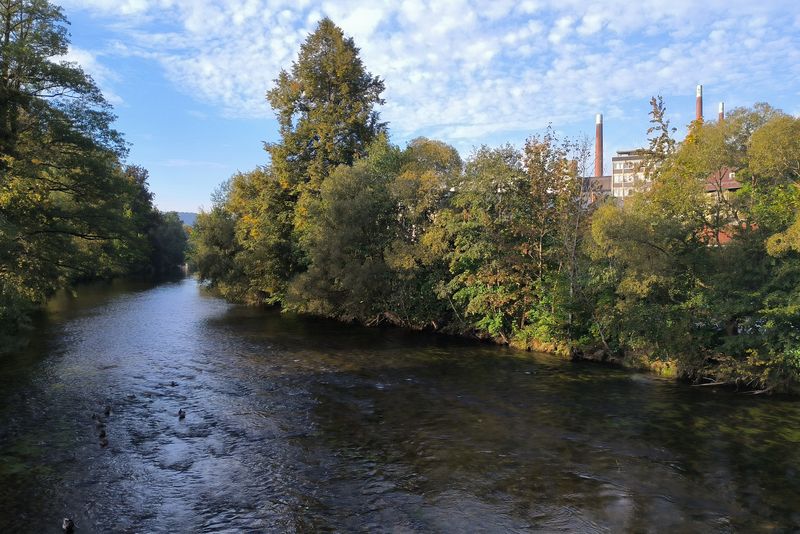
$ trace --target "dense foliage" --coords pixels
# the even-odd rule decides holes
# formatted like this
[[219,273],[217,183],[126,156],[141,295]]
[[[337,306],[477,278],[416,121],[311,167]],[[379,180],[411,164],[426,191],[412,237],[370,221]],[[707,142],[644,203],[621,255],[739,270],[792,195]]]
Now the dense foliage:
[[[733,111],[722,123],[693,123],[685,141],[676,142],[661,97],[652,99],[649,156],[643,168],[653,187],[621,203],[610,199],[594,202],[586,164],[589,154],[586,143],[561,139],[552,132],[529,139],[522,149],[480,147],[463,163],[455,148],[421,137],[402,148],[391,144],[373,106],[381,103],[382,82],[365,71],[352,42],[327,18],[307,39],[290,73],[282,72],[268,96],[280,123],[281,141],[267,145],[271,162],[260,169],[234,176],[217,195],[212,211],[200,215],[192,238],[192,260],[201,277],[234,301],[279,304],[286,309],[372,324],[385,323],[479,336],[517,345],[620,360],[672,370],[697,381],[712,380],[755,388],[798,390],[800,356],[800,121],[763,104]],[[733,170],[744,185],[739,191],[723,190],[721,182]]]
[[[797,389],[800,369],[800,276],[796,236],[800,199],[797,183],[798,175],[800,121],[762,104],[752,109],[737,109],[720,123],[693,124],[689,137],[674,151],[662,157],[650,191],[637,195],[621,207],[610,203],[599,210],[592,223],[593,243],[592,258],[603,266],[600,277],[605,285],[606,303],[603,316],[618,351],[632,351],[677,362],[682,373],[699,380],[709,377],[754,387]],[[733,168],[743,187],[735,192],[725,192],[716,184]]]
[[60,59],[68,50],[66,22],[61,10],[45,0],[5,0],[0,3],[0,351],[14,345],[32,310],[57,290],[75,281],[133,273],[161,274],[183,262],[186,234],[175,216],[160,214],[153,206],[145,169],[121,165],[126,149],[122,136],[111,127],[113,114],[94,82],[75,64]]

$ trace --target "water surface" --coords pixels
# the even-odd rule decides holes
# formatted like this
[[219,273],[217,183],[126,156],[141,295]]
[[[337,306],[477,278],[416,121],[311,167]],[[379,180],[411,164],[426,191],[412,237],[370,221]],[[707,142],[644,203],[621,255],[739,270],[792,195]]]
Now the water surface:
[[[389,329],[367,329],[234,306],[203,292],[192,279],[159,286],[112,284],[83,289],[78,300],[63,298],[54,303],[29,350],[0,359],[0,529],[4,532],[60,532],[61,517],[73,517],[80,532],[217,532],[228,531],[511,532],[604,531],[669,532],[786,531],[800,528],[800,403],[710,391],[590,364],[578,364],[456,339]],[[101,424],[109,444],[101,446]]]

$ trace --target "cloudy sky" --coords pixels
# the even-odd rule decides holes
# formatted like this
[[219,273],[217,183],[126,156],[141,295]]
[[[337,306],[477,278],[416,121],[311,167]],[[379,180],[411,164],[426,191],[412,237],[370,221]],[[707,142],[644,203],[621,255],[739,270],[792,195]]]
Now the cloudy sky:
[[645,141],[649,96],[663,94],[671,120],[681,133],[693,117],[695,84],[705,85],[705,116],[716,116],[717,102],[724,100],[728,109],[764,100],[791,113],[800,114],[800,4],[795,0],[609,0],[590,2],[583,0],[409,0],[338,1],[278,0],[61,0],[71,26],[73,48],[69,54],[95,78],[120,116],[117,125],[132,145],[130,160],[151,170],[151,185],[161,209],[191,211],[210,206],[209,193],[233,172],[250,169],[266,161],[261,142],[276,139],[277,127],[264,96],[280,68],[288,68],[304,39],[322,16],[329,16],[356,40],[368,70],[386,80],[386,104],[381,111],[398,145],[422,135],[450,142],[466,156],[479,144],[519,143],[549,125],[568,136],[594,135],[594,113],[605,113],[606,171],[614,150],[637,147]]

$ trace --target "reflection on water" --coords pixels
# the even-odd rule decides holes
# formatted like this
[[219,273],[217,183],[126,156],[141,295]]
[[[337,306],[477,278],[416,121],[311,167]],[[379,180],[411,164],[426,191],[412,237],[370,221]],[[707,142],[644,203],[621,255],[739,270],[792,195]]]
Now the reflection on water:
[[56,301],[30,350],[0,360],[0,526],[8,532],[58,532],[62,517],[73,517],[80,532],[224,531],[247,530],[291,532],[341,531],[446,532],[503,531],[767,531],[800,528],[800,403],[711,392],[598,366],[577,364],[459,340],[393,330],[367,329],[232,306],[199,290],[193,279],[157,286],[108,285],[82,291],[81,299]]

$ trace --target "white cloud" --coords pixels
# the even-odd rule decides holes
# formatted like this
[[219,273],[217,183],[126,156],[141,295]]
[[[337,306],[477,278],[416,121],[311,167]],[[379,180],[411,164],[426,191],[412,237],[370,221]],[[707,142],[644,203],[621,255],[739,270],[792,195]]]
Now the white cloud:
[[558,19],[557,19],[552,29],[548,38],[551,43],[558,46],[561,42],[571,31],[574,20],[573,16],[564,16]]
[[594,34],[601,30],[606,20],[607,14],[598,11],[590,12],[584,15],[581,20],[581,24],[577,31],[581,35],[585,36]]
[[[618,107],[620,102],[661,92],[690,94],[698,81],[729,95],[742,87],[752,91],[792,84],[800,74],[798,17],[786,17],[787,10],[796,10],[794,0],[706,0],[700,5],[694,0],[610,0],[588,3],[583,0],[494,1],[489,4],[475,0],[375,0],[368,3],[349,0],[322,2],[279,0],[66,0],[68,6],[89,11],[115,31],[117,42],[106,49],[111,53],[142,56],[158,62],[174,85],[229,116],[272,116],[263,96],[281,68],[289,68],[303,40],[321,16],[328,15],[356,40],[367,68],[387,81],[383,116],[401,138],[432,132],[448,140],[479,142],[491,134],[536,129],[549,123],[562,124]],[[87,59],[86,69],[101,81],[105,75]]]

